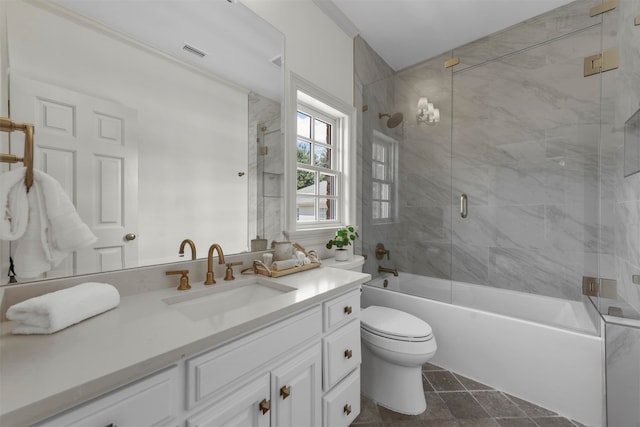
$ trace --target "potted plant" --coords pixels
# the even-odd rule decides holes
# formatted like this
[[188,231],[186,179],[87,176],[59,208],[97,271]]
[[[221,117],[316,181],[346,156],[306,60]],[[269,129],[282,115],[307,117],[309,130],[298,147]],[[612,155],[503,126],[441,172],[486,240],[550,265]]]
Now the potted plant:
[[330,240],[326,245],[326,249],[332,249],[334,245],[336,247],[335,254],[335,261],[348,261],[350,252],[347,248],[359,235],[353,226],[344,226],[346,227],[339,228],[336,232],[334,238]]

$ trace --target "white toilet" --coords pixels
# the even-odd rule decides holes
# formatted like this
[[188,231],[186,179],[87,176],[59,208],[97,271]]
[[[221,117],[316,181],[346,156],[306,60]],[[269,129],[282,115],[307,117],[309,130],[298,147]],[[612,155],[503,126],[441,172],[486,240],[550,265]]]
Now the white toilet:
[[[417,317],[399,310],[378,306],[370,306],[361,310],[361,332],[362,354],[361,377],[361,393],[378,404],[393,411],[409,415],[416,415],[425,411],[426,407],[422,376],[422,365],[433,357],[437,349],[437,344],[430,325]],[[341,263],[332,261],[328,263],[331,267],[357,271],[361,271],[365,260],[361,257],[357,257],[351,262]]]
[[369,306],[361,311],[361,330],[362,352],[361,379],[361,393],[384,407],[403,414],[416,415],[425,411],[426,407],[422,376],[422,365],[432,358],[438,348],[429,324],[418,318],[405,312],[390,308],[377,306]]

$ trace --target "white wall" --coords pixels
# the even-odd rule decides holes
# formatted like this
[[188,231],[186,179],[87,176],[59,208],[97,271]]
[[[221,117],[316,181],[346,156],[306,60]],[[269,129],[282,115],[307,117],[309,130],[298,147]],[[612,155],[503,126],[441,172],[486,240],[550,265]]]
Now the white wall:
[[340,99],[349,104],[353,104],[353,40],[348,36],[310,0],[242,0],[242,2],[284,34],[286,39],[285,64],[287,72],[293,72]]
[[139,225],[138,229],[141,265],[176,260],[181,239],[190,238],[196,242],[200,256],[205,255],[210,243],[219,242],[228,254],[247,250],[247,177],[238,178],[238,172],[247,170],[247,141],[248,97],[244,90],[224,84],[128,43],[24,2],[7,2],[11,73],[19,73],[73,90],[112,100],[138,111],[139,123]]

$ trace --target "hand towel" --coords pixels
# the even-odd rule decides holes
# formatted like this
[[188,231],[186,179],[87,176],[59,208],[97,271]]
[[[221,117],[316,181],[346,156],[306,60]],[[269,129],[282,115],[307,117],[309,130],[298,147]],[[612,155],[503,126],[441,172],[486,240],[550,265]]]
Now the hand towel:
[[118,306],[120,302],[120,296],[116,288],[109,284],[92,282],[88,282],[76,286],[29,299],[10,307],[6,314],[7,319],[21,322],[18,326],[12,330],[12,334],[51,334]]
[[22,238],[18,239],[17,245],[14,255],[15,270],[17,275],[22,278],[34,278],[54,268],[72,252],[86,246],[93,244],[97,239],[86,224],[80,219],[73,204],[60,184],[52,177],[40,171],[34,170],[34,183],[27,197],[29,207],[28,224]]
[[272,264],[271,269],[274,270],[284,270],[296,267],[297,265],[297,259],[287,259],[289,260],[274,261]]
[[4,207],[3,213],[0,219],[0,240],[16,240],[22,236],[26,229],[28,221],[28,204],[26,187],[24,182],[25,172],[25,168],[23,167],[4,173],[0,176],[0,202]]

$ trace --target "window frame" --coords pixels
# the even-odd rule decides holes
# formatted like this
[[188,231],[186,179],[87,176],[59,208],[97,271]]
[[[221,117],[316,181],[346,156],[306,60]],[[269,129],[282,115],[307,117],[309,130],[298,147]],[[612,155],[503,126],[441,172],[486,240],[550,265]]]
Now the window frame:
[[[285,173],[287,209],[285,215],[286,227],[291,238],[296,237],[295,233],[301,233],[310,237],[316,232],[323,234],[329,230],[335,230],[347,224],[355,225],[356,209],[356,164],[355,153],[356,149],[355,126],[356,113],[355,108],[291,72],[290,85],[288,89],[288,100],[285,120],[287,132],[286,167]],[[297,182],[297,114],[299,103],[318,111],[324,115],[335,119],[334,142],[338,151],[338,158],[336,167],[341,176],[337,179],[338,207],[335,221],[298,222],[296,218]]]

